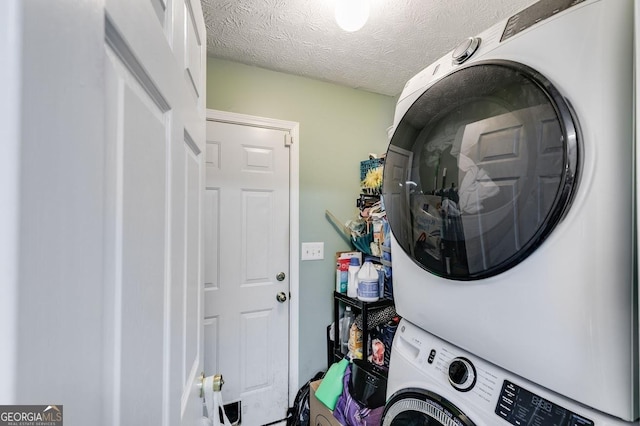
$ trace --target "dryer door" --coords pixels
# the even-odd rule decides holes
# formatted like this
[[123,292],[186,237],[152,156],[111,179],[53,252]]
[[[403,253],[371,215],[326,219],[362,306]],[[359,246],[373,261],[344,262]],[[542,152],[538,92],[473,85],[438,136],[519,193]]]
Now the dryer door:
[[383,197],[392,233],[404,251],[422,268],[439,276],[459,280],[471,280],[489,277],[511,268],[528,256],[540,245],[566,213],[576,186],[579,160],[578,128],[567,102],[546,78],[525,65],[506,61],[484,61],[460,68],[429,86],[404,115],[391,139],[385,162]]
[[389,400],[383,413],[382,426],[476,426],[471,420],[453,404],[447,400],[429,391],[417,389],[407,389],[395,393]]

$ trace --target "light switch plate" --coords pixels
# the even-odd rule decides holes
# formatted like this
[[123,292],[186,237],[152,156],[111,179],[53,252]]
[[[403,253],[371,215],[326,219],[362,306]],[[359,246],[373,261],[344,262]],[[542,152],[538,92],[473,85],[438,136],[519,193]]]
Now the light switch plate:
[[301,260],[324,260],[324,242],[309,242],[307,243],[302,243],[302,247]]

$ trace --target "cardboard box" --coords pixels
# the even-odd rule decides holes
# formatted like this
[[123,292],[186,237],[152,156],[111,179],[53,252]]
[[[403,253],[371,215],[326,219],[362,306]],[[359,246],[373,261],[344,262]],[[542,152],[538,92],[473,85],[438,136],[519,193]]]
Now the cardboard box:
[[315,393],[321,383],[321,379],[310,383],[310,419],[309,426],[344,426],[333,417],[333,412],[326,407],[323,403],[316,398]]

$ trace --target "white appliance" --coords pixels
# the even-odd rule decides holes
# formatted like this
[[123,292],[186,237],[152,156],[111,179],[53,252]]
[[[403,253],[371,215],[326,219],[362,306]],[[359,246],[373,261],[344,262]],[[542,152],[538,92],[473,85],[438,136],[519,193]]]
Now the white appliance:
[[385,162],[383,195],[392,233],[394,296],[398,313],[423,329],[517,375],[575,401],[630,422],[639,418],[636,233],[634,208],[636,198],[633,123],[633,0],[547,0],[539,2],[472,38],[409,80],[397,103],[393,134]]
[[429,425],[434,426],[489,426],[528,425],[561,426],[606,426],[629,425],[629,423],[579,404],[492,365],[422,330],[409,322],[401,320],[393,344],[391,362],[387,386],[387,400],[381,426]]

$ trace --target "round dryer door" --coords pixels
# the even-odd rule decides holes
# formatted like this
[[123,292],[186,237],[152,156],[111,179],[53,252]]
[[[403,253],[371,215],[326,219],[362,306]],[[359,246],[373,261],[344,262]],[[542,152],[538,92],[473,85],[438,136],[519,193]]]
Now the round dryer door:
[[578,128],[567,102],[548,79],[525,65],[507,61],[479,62],[460,68],[429,86],[407,111],[397,126],[389,145],[384,168],[383,197],[392,233],[403,250],[422,268],[441,277],[459,280],[475,280],[498,274],[518,264],[535,250],[550,233],[566,213],[576,186],[579,160]]
[[473,422],[453,404],[447,400],[437,395],[425,390],[413,389],[408,389],[396,393],[390,399],[385,407],[382,422],[382,426],[476,426]]

